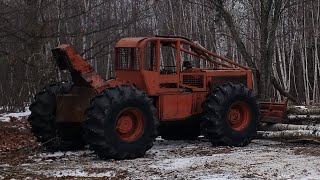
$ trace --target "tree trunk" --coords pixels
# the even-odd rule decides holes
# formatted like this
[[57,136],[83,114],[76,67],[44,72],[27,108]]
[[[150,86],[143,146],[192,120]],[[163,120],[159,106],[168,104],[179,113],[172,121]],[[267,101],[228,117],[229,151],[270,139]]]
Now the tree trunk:
[[320,131],[308,130],[288,130],[284,131],[279,131],[275,132],[271,131],[258,131],[258,138],[265,139],[290,140],[296,140],[294,141],[303,140],[307,140],[319,142],[320,140]]

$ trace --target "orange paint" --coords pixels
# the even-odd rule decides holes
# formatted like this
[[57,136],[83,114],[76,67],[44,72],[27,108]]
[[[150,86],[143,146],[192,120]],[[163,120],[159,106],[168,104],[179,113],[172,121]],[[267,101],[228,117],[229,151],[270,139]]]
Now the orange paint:
[[241,131],[248,126],[249,123],[251,118],[250,117],[250,109],[248,105],[244,102],[240,101],[240,102],[233,103],[229,109],[228,114],[228,119],[230,124],[233,129],[237,131]]
[[[252,70],[248,67],[236,63],[229,59],[220,56],[182,38],[152,37],[141,37],[137,38],[124,38],[118,41],[115,47],[115,58],[114,60],[116,79],[106,81],[98,75],[89,63],[85,60],[69,45],[61,45],[54,49],[53,53],[60,69],[68,69],[71,73],[73,81],[77,86],[85,86],[94,89],[97,94],[108,88],[125,84],[130,84],[145,92],[154,99],[158,112],[158,118],[162,121],[182,120],[191,116],[201,113],[201,105],[205,100],[208,93],[215,87],[227,82],[242,83],[251,90],[253,87],[253,81]],[[131,140],[138,134],[126,135],[136,125],[138,130],[141,123],[141,117],[137,111],[129,109],[123,117],[119,117],[117,127],[121,135],[123,139]],[[230,122],[234,125],[234,129],[240,129],[246,122],[248,112],[239,105],[234,105],[229,114]],[[193,60],[203,60],[213,68],[198,68],[182,67],[183,61],[182,57],[193,57]],[[164,64],[166,56],[174,59],[174,67],[166,67]],[[172,56],[162,53],[167,49],[171,49],[167,53],[175,52]],[[181,56],[183,54],[188,56]],[[279,115],[275,113],[273,115]]]
[[119,115],[118,115],[115,129],[119,136],[123,141],[132,142],[138,139],[142,135],[144,128],[144,120],[145,122],[143,115],[138,108],[127,108],[123,110],[122,110]]

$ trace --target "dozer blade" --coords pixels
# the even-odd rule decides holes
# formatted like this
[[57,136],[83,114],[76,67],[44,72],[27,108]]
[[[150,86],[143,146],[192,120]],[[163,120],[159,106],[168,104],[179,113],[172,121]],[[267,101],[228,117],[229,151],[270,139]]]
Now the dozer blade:
[[73,86],[71,90],[66,94],[61,95],[57,95],[56,100],[57,104],[56,113],[56,121],[59,122],[70,122],[68,123],[83,122],[85,119],[85,111],[89,106],[90,102],[90,98],[92,98],[96,95],[95,91],[91,88],[83,87]]
[[260,108],[261,117],[261,122],[276,123],[286,123],[288,122],[287,117],[287,106],[288,100],[286,99],[285,101],[281,102],[259,102]]

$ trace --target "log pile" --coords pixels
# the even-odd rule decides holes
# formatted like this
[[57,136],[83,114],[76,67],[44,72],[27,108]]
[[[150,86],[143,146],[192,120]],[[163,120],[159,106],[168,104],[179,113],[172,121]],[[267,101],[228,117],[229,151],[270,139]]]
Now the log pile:
[[320,106],[308,106],[310,107],[302,106],[289,106],[287,110],[288,112],[288,114],[297,115],[320,115]]
[[320,124],[320,107],[312,106],[308,107],[302,106],[292,106],[288,108],[288,119],[290,123],[295,124]]
[[290,124],[281,124],[261,123],[260,128],[258,132],[258,138],[265,139],[283,140],[298,141],[309,141],[320,142],[320,107],[312,106],[314,107],[297,106],[293,106],[288,108],[288,114],[287,118],[288,118]]

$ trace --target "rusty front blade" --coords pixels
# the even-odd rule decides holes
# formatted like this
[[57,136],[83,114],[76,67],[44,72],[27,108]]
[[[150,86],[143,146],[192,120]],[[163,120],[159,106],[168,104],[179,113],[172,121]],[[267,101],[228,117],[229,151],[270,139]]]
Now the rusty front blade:
[[95,91],[91,88],[81,87],[74,86],[71,91],[67,94],[57,96],[57,101],[56,116],[57,122],[83,122],[85,119],[85,110],[89,107],[90,103],[90,98],[91,98],[95,95]]
[[260,107],[260,111],[262,118],[261,117],[261,122],[281,123],[286,123],[288,122],[287,117],[287,105],[288,101],[287,99],[284,101],[279,103],[271,102],[259,102]]

